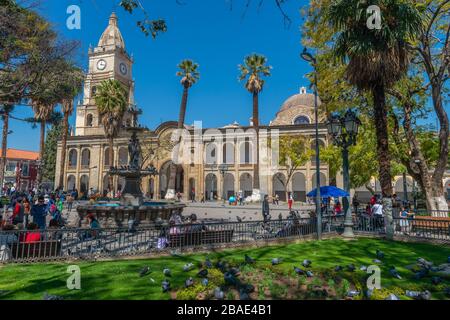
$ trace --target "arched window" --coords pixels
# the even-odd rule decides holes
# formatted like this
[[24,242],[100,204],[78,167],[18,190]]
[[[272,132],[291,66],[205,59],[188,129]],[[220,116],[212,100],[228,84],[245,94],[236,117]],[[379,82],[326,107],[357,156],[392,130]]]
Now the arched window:
[[212,164],[217,163],[217,154],[216,145],[213,143],[209,143],[206,147],[205,152],[206,164]]
[[68,177],[67,184],[67,190],[71,191],[75,189],[76,187],[76,180],[75,176],[71,175]]
[[92,127],[93,125],[93,116],[92,114],[88,114],[86,117],[86,126],[88,127]]
[[105,147],[104,156],[104,165],[106,166],[110,166],[109,151],[109,147],[107,147],[106,149]]
[[228,164],[233,164],[234,162],[234,144],[232,143],[225,143],[223,146],[223,160],[222,158],[223,163]]
[[73,168],[77,166],[77,159],[78,155],[77,150],[73,149],[69,151],[69,163],[68,161],[69,167]]
[[90,150],[88,149],[84,149],[82,152],[81,164],[82,168],[89,168],[90,162]]
[[294,121],[294,124],[297,125],[306,124],[310,124],[310,119],[306,116],[302,115],[297,117],[296,117]]
[[253,147],[251,142],[247,141],[240,144],[240,163],[243,164],[248,164],[252,163],[253,159]]
[[119,149],[119,165],[128,165],[128,150],[124,147],[123,147]]

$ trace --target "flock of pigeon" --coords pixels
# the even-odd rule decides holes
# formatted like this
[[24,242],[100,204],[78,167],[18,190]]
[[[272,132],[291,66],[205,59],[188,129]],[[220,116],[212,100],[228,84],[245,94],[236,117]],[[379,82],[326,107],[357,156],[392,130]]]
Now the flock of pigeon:
[[[223,273],[225,285],[229,287],[234,288],[238,291],[240,300],[250,300],[250,293],[254,292],[255,288],[253,285],[243,283],[239,278],[240,272],[239,268],[231,266],[222,260],[217,261],[214,265],[208,257],[202,265],[202,269],[198,271],[196,276],[201,279],[200,282],[205,287],[209,285],[208,274],[208,269],[217,268]],[[418,258],[415,267],[410,269],[414,274],[414,279],[419,280],[429,275],[430,272],[436,271],[436,267],[432,263],[422,258]],[[297,275],[301,275],[310,278],[314,277],[314,273],[310,270],[313,261],[305,259],[302,263],[302,267],[294,266],[294,271]],[[427,290],[423,292],[406,290],[405,296],[418,300],[431,300],[431,293]],[[161,284],[162,292],[166,293],[171,290],[171,285],[169,279],[172,275],[170,268],[163,268],[164,279]],[[340,272],[345,270],[349,272],[355,272],[357,268],[354,264],[349,264],[345,268],[339,265],[334,267],[334,272]],[[381,250],[376,250],[376,259],[371,260],[377,264],[382,264],[385,255]],[[224,292],[222,288],[216,287],[214,291],[214,298],[220,300],[224,300]],[[394,265],[389,268],[389,273],[393,278],[402,279],[402,277]],[[139,272],[140,278],[148,275],[151,271],[149,266],[145,266]],[[190,277],[185,280],[184,284],[185,288],[192,287],[195,283],[194,277]],[[244,264],[251,265],[255,263],[255,259],[246,254],[244,255]],[[61,300],[64,298],[46,293],[43,300]],[[189,272],[195,268],[194,263],[186,263],[183,267],[183,272]],[[443,279],[437,276],[431,276],[431,284],[438,285],[442,283]],[[362,293],[353,289],[347,292],[347,297],[352,298],[360,295]],[[274,258],[270,261],[273,266],[281,264],[284,260],[280,258]],[[399,300],[399,297],[394,294],[390,294],[385,300]],[[368,289],[365,293],[368,298],[372,295],[373,290]],[[450,287],[447,287],[444,293],[450,297]],[[363,265],[358,269],[365,272],[368,267]],[[450,257],[448,257],[448,263],[450,263]],[[152,278],[151,282],[155,282]]]

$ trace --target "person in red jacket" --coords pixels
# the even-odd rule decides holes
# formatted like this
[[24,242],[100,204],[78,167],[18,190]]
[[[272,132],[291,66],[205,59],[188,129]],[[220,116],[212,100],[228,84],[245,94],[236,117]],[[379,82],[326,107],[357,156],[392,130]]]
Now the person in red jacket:
[[288,200],[288,207],[290,213],[292,211],[293,199],[292,195],[289,193]]
[[30,230],[26,233],[25,238],[25,243],[32,243],[41,241],[41,235],[39,231],[38,230],[38,225],[34,223],[30,223],[27,229]]

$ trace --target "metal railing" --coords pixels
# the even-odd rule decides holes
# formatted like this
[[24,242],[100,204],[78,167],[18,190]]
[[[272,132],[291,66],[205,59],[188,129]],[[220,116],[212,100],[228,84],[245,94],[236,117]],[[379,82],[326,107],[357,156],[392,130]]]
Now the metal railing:
[[[300,219],[294,219],[270,220],[272,221],[219,222],[173,225],[149,225],[132,228],[111,228],[91,229],[81,228],[36,230],[30,231],[24,230],[0,231],[0,263],[17,262],[31,262],[55,260],[72,260],[76,259],[91,260],[124,256],[144,255],[188,249],[211,249],[215,247],[226,247],[238,244],[250,244],[270,241],[303,239],[316,237],[317,232],[316,218]],[[450,241],[450,222],[436,219],[412,219],[394,218],[393,222],[396,236],[429,240]],[[385,221],[383,217],[358,215],[353,218],[355,234],[385,235]],[[344,216],[337,216],[322,216],[322,234],[341,233],[344,228]]]
[[[15,262],[29,262],[54,260],[77,259],[91,260],[104,257],[143,255],[159,252],[192,248],[211,248],[225,245],[284,239],[301,238],[315,236],[317,228],[315,219],[303,219],[295,220],[288,219],[286,220],[261,221],[206,223],[200,224],[165,226],[150,225],[133,228],[114,228],[90,229],[81,228],[71,229],[62,229],[6,231],[0,232],[0,263]],[[333,230],[325,222],[323,226],[324,232]]]

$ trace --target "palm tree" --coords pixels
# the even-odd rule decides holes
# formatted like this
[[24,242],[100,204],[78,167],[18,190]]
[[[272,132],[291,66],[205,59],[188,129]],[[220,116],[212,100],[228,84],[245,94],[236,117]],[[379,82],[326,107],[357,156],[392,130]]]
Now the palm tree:
[[[37,121],[40,122],[40,135],[39,154],[39,158],[42,162],[44,156],[45,144],[45,133],[47,122],[50,118],[53,113],[56,104],[53,100],[53,98],[44,97],[38,98],[36,97],[32,102],[32,107],[34,112],[34,116]],[[42,170],[38,170],[37,179],[38,189],[42,181]]]
[[[181,132],[184,127],[185,117],[187,105],[188,95],[189,89],[199,80],[200,76],[198,69],[199,65],[192,60],[186,59],[181,62],[178,66],[180,70],[175,74],[181,78],[180,82],[183,87],[183,93],[180,107],[178,125],[177,127],[179,135],[178,138],[181,138]],[[169,179],[168,188],[165,198],[168,199],[175,199],[175,187],[177,166],[173,162],[170,166],[170,175]],[[174,154],[177,158],[180,146],[178,142],[175,146]]]
[[[96,91],[95,100],[96,106],[104,128],[104,133],[109,142],[109,166],[113,165],[114,152],[113,148],[114,144],[114,139],[118,134],[121,127],[122,121],[128,105],[128,95],[126,90],[122,83],[117,80],[109,79],[110,80],[103,81]],[[113,177],[109,175],[109,190],[112,191],[113,181]]]
[[399,0],[381,0],[376,3],[382,10],[382,24],[381,29],[368,29],[367,24],[367,2],[356,0],[333,0],[327,12],[327,17],[337,33],[333,50],[336,57],[346,63],[346,77],[349,83],[359,89],[371,93],[373,100],[373,111],[377,137],[377,148],[379,167],[379,175],[382,191],[384,212],[388,221],[388,235],[392,235],[392,202],[391,197],[393,192],[388,137],[388,123],[387,118],[388,108],[386,104],[386,90],[390,88],[406,74],[409,64],[408,41],[412,40],[420,32],[422,25],[420,15],[413,5]]
[[256,163],[254,166],[253,174],[254,178],[253,183],[253,194],[259,194],[260,187],[259,172],[259,94],[263,89],[265,81],[261,77],[267,77],[271,75],[270,71],[272,67],[266,65],[267,61],[267,58],[261,55],[253,54],[246,57],[243,65],[239,65],[240,74],[239,78],[240,82],[246,79],[245,88],[253,95],[253,114],[252,121],[256,136]]
[[13,111],[14,107],[14,105],[3,105],[1,112],[1,113],[3,120],[2,142],[2,152],[1,156],[0,173],[0,188],[3,188],[4,176],[6,163],[7,147],[7,141],[9,133],[9,114]]
[[66,69],[61,74],[63,77],[59,83],[61,103],[61,110],[64,116],[63,121],[63,125],[61,141],[62,141],[59,182],[58,187],[63,188],[65,172],[66,152],[67,140],[69,129],[69,118],[72,114],[74,109],[73,106],[73,99],[78,95],[82,88],[82,84],[84,77],[84,75],[81,69],[71,64],[65,64]]

